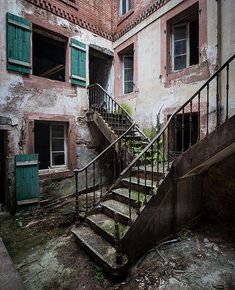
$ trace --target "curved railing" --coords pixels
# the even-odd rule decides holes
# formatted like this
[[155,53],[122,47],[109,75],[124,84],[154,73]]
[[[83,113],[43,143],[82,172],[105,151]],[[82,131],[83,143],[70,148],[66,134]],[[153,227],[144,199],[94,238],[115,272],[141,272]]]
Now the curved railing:
[[[133,159],[136,155],[134,143],[136,135],[138,135],[145,141],[149,142],[149,140],[136,124],[132,118],[125,109],[120,106],[99,84],[95,84],[88,87],[89,103],[89,110],[99,113],[105,120],[109,124],[115,123],[117,129],[124,128],[124,133],[118,135],[117,139],[86,165],[82,169],[74,169],[76,185],[76,218],[79,219],[79,215],[83,210],[86,216],[90,208],[91,208],[102,198],[103,194],[106,190],[106,186],[112,184],[119,176],[122,171]],[[85,195],[84,207],[80,210],[78,201],[81,194]],[[121,130],[117,130],[117,132],[121,132]]]
[[[139,178],[141,169],[147,169],[151,172],[150,177],[153,189],[155,185],[154,176],[162,176],[156,179],[156,186],[158,187],[170,169],[172,161],[178,156],[205,137],[217,127],[227,120],[234,112],[229,111],[232,98],[229,94],[230,86],[230,74],[231,64],[235,57],[234,54],[221,68],[216,71],[197,92],[169,117],[168,121],[156,136],[128,166],[121,172],[120,176],[110,189],[117,187],[123,177],[129,176],[129,196],[131,191],[132,172],[135,171],[135,176],[138,176],[138,186],[140,178]],[[142,174],[146,184],[149,179],[149,175],[147,176]],[[235,67],[233,67],[232,75],[234,78],[235,72]],[[224,98],[220,99],[223,93]],[[141,205],[138,201],[137,205]]]
[[[134,121],[130,114],[110,96],[104,88],[100,85],[96,83],[89,86],[88,85],[89,106],[89,110],[97,112],[102,115],[102,116],[106,121],[106,122],[110,124],[115,123],[117,126],[117,132],[119,132],[119,130],[122,126],[124,121],[126,122],[124,123],[131,125]],[[136,129],[145,139],[149,141],[148,137],[144,134],[142,130],[137,126],[136,125]]]

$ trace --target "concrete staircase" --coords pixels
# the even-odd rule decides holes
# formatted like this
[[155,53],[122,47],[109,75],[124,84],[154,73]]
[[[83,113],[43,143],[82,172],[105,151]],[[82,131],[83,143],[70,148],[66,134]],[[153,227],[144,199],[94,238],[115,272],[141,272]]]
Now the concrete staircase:
[[[124,142],[129,144],[123,152],[115,144],[115,150],[123,156],[132,155],[126,159],[125,168],[121,171],[117,179],[109,189],[86,215],[85,224],[81,224],[72,230],[73,234],[79,245],[87,251],[110,275],[117,276],[123,274],[131,263],[156,244],[175,236],[177,232],[201,215],[202,207],[202,202],[200,173],[213,163],[235,153],[235,113],[229,113],[229,98],[233,98],[229,93],[229,85],[226,86],[225,103],[227,107],[219,107],[218,96],[218,84],[215,85],[216,94],[209,95],[213,85],[213,80],[218,80],[221,74],[226,70],[227,84],[232,80],[229,74],[229,68],[235,58],[235,54],[184,104],[170,117],[165,125],[151,142],[147,141],[144,135],[135,126],[135,134],[130,135],[125,131],[132,121],[128,115],[125,121],[121,122],[123,115],[116,114],[117,110],[116,104],[110,104],[114,111],[104,110],[104,105],[98,107],[103,109],[95,112],[102,121],[95,121],[102,131],[111,132],[117,137],[125,135]],[[198,140],[184,151],[184,142],[182,133],[182,151],[173,161],[172,156],[177,156],[172,154],[169,137],[177,134],[172,129],[176,128],[176,120],[181,120],[182,132],[184,129],[184,113],[189,109],[189,122],[192,122],[192,105],[194,101],[195,108],[199,108],[199,118],[207,121],[204,125],[199,119],[198,126]],[[104,100],[103,95],[90,95],[90,104],[97,104],[96,99]],[[202,104],[208,108],[216,103],[218,107],[213,111],[214,117],[208,109],[205,113]],[[216,124],[209,123],[213,116]],[[207,128],[205,137],[201,132]],[[103,124],[108,125],[105,130]],[[188,128],[193,128],[191,123]],[[222,116],[222,110],[226,113]],[[191,130],[189,136],[191,141]]]

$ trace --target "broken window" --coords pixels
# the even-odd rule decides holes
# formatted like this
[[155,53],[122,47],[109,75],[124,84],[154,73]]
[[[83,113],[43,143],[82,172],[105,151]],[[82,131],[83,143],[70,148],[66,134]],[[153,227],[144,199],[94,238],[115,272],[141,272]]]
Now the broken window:
[[124,55],[123,56],[123,93],[126,94],[133,92],[134,86],[133,80],[134,70],[134,57],[133,53],[128,54]]
[[120,0],[120,14],[121,16],[127,13],[132,7],[132,1],[130,0]]
[[52,34],[34,27],[33,32],[33,74],[39,76],[47,78],[54,80],[65,81],[65,67],[66,51],[67,41],[61,37]]
[[199,64],[199,30],[198,7],[198,3],[185,12],[179,15],[171,21],[170,27],[171,33],[171,65],[172,71],[178,71],[195,64]]
[[39,153],[39,169],[47,169],[53,167],[60,167],[66,166],[67,162],[67,128],[66,124],[64,124],[53,122],[54,123],[47,122],[35,121],[34,135],[35,153]]

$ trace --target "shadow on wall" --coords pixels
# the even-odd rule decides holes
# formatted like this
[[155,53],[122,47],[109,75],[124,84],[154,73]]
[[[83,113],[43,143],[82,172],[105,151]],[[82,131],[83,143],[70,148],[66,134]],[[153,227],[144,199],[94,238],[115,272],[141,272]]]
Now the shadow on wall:
[[[235,153],[233,155],[218,163],[210,167],[208,171],[204,174],[203,179],[203,191],[205,211],[206,217],[211,221],[219,226],[223,226],[228,231],[228,235],[232,238],[235,238],[235,214],[234,216],[235,208]],[[230,236],[233,235],[233,237]]]

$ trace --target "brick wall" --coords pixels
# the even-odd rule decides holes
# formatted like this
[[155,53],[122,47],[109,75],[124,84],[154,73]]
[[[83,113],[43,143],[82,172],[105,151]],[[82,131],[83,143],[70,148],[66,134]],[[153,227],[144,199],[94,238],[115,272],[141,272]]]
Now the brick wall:
[[72,1],[66,0],[26,0],[26,1],[42,8],[56,15],[64,18],[78,25],[99,35],[108,39],[112,39],[112,15],[114,2],[111,0],[76,0]]
[[120,11],[119,7],[120,3],[120,0],[116,0],[115,2],[114,15],[114,21],[113,28],[115,33],[114,34],[114,40],[118,39],[132,28],[145,19],[166,3],[170,1],[171,0],[131,0],[131,7],[134,7],[128,11],[125,15],[121,16],[120,15]]
[[127,32],[136,25],[142,21],[170,0],[131,0],[131,5],[133,8],[124,15],[120,17],[120,8],[119,10],[120,0],[24,0],[51,12],[54,14],[64,18],[82,27],[110,40],[116,40]]

